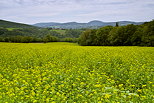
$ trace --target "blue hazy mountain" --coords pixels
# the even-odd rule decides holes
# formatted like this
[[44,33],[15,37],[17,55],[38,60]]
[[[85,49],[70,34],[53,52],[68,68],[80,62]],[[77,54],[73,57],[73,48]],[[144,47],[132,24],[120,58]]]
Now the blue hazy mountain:
[[[60,23],[54,22],[41,23],[37,23],[33,25],[35,26],[40,27],[46,27],[44,28],[49,27],[54,28],[73,29],[89,28],[97,28],[110,25],[111,26],[115,26],[116,24],[116,22],[104,22],[96,20],[94,20],[87,23],[83,23],[73,22]],[[120,26],[131,24],[138,25],[145,23],[143,22],[139,22],[125,21],[120,21],[118,22]]]

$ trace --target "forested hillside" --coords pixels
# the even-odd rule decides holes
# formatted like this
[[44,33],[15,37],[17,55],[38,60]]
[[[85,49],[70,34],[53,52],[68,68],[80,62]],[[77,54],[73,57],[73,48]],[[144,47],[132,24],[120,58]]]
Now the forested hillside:
[[141,25],[135,25],[131,24],[124,26],[120,26],[118,22],[117,22],[115,26],[108,26],[102,27],[98,29],[62,29],[44,28],[40,28],[27,25],[23,24],[15,23],[4,21],[2,19],[0,26],[0,42],[26,42],[24,43],[31,42],[53,42],[58,41],[73,42],[77,42],[81,45],[90,46],[90,45],[97,46],[154,46],[154,20],[150,22],[147,22]]
[[0,27],[11,28],[36,28],[36,26],[29,25],[20,23],[13,22],[2,20],[0,20]]
[[98,46],[154,46],[154,19],[153,21],[144,23],[145,24],[140,25],[136,25],[130,24],[126,26],[119,26],[118,23],[115,27],[111,26],[107,26],[97,29],[91,29],[84,31],[80,37],[79,42],[80,45],[91,46],[89,45]]
[[11,28],[6,28],[0,27],[0,42],[45,42],[62,41],[73,42],[77,42],[77,38],[79,38],[79,35],[84,31],[79,29],[75,29],[59,30],[60,29],[57,30],[53,29],[55,30],[51,30],[48,28],[13,28],[9,29]]
[[44,28],[40,28],[29,25],[18,23],[12,22],[1,20],[0,21],[0,42],[25,42],[23,43],[32,42],[51,42],[60,41],[73,42],[77,42],[77,38],[79,38],[79,35],[82,33],[83,29],[60,29]]

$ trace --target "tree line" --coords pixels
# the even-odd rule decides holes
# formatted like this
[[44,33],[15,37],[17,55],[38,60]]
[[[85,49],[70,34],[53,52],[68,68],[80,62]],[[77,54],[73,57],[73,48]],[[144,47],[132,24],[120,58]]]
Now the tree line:
[[97,29],[90,29],[85,31],[81,34],[78,42],[80,45],[87,46],[154,46],[154,19],[153,21],[147,22],[141,25],[135,25],[131,24],[124,26],[118,26],[118,22],[115,27],[111,26],[107,26]]
[[66,29],[64,34],[60,34],[60,33],[49,28],[8,28],[0,27],[0,42],[17,42],[21,43],[40,42],[46,42],[44,43],[51,42],[58,42],[56,41],[65,42],[77,42],[80,44],[78,45],[93,46],[154,46],[154,19],[153,21],[144,23],[145,24],[139,25],[135,25],[131,24],[124,26],[119,26],[117,22],[115,27],[111,26],[108,26],[102,27],[98,29],[87,29],[89,30],[81,29]]
[[81,34],[83,30],[75,29],[70,29],[64,30],[65,32],[64,34],[60,34],[60,33],[53,30],[51,30],[48,28],[8,28],[0,27],[0,42],[13,42],[22,43],[39,42],[46,42],[44,43],[51,42],[58,42],[56,41],[63,42],[77,42],[78,39],[80,34]]

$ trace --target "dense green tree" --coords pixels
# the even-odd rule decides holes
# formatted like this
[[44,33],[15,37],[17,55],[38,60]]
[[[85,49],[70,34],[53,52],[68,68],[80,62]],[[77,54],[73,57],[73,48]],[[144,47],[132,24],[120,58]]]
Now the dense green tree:
[[60,41],[65,42],[77,42],[78,41],[77,38],[64,38]]
[[144,25],[143,29],[143,33],[142,42],[144,42],[143,46],[144,45],[149,46],[154,46],[154,20]]
[[87,30],[85,31],[80,35],[79,42],[80,45],[88,45],[89,41],[87,40],[89,40],[89,36],[91,32],[91,30]]
[[119,27],[119,23],[117,21],[116,23],[116,27]]
[[7,32],[9,31],[5,28],[0,27],[0,35],[2,35]]
[[143,29],[141,28],[137,28],[137,29],[133,35],[131,37],[131,43],[133,46],[137,45],[141,45],[141,42],[143,41],[141,41],[143,33]]
[[81,35],[82,31],[83,30],[77,29],[68,29],[68,31],[67,29],[65,33],[66,37],[77,38]]
[[2,37],[0,37],[0,42],[5,42],[5,39]]
[[117,45],[118,37],[117,30],[118,32],[118,27],[114,27],[109,33],[108,38],[109,45],[113,45],[111,46],[115,45],[116,46]]
[[116,27],[109,26],[103,27],[99,29],[98,29],[94,32],[91,31],[93,30],[88,30],[81,34],[83,35],[80,36],[79,43],[81,45],[97,45],[104,46],[108,45],[117,46],[132,46],[130,45],[139,46],[154,46],[154,19],[153,21],[145,23],[141,25],[135,25],[131,24],[124,26],[114,26]]
[[94,46],[95,44],[96,46],[98,41],[96,35],[97,30],[96,29],[92,29],[89,35],[89,37],[88,44]]
[[125,26],[123,26],[119,27],[117,31],[117,39],[116,44],[119,45],[131,45],[131,36],[135,33],[136,29],[136,26],[132,24],[129,25]]
[[112,26],[106,26],[104,27],[103,27],[97,30],[96,35],[96,45],[103,45],[101,46],[105,45],[103,46],[108,45],[109,45],[108,37],[110,32],[113,28]]
[[54,42],[58,41],[58,38],[54,36],[52,36],[48,34],[49,35],[46,35],[43,39],[44,44],[45,43],[50,42]]

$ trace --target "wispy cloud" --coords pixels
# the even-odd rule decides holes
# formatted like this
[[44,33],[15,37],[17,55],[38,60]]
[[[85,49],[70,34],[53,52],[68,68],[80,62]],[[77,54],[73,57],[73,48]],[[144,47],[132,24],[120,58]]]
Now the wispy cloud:
[[50,22],[54,21],[61,22],[74,21],[83,22],[87,22],[91,20],[96,19],[104,21],[116,21],[123,20],[142,21],[146,21],[150,20],[154,18],[154,1],[152,0],[0,0],[0,19],[10,20],[12,21],[28,23],[33,24],[31,23],[42,22]]

